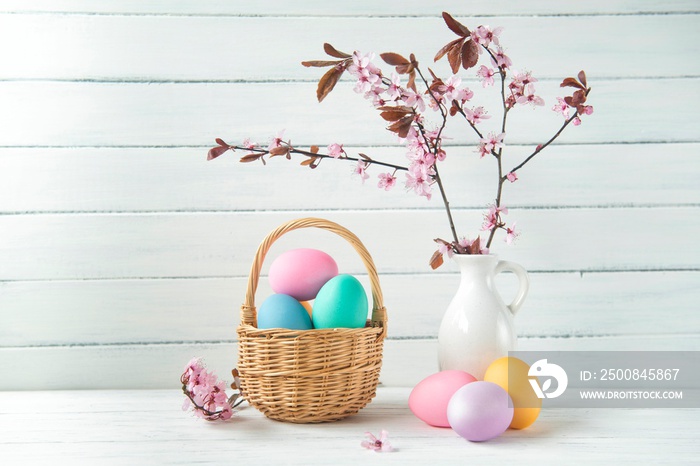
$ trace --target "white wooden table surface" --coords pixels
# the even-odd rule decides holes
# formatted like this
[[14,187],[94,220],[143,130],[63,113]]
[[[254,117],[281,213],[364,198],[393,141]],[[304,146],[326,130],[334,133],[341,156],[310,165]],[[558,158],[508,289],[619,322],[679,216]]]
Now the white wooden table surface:
[[[183,396],[178,390],[117,390],[0,392],[0,457],[4,465],[35,464],[253,464],[364,464],[414,464],[437,465],[476,464],[697,464],[700,448],[697,441],[698,411],[685,409],[545,409],[535,424],[522,431],[510,430],[491,442],[475,443],[464,440],[450,429],[430,427],[412,415],[406,403],[411,389],[379,387],[375,400],[356,415],[334,423],[300,425],[271,421],[245,403],[230,422],[214,423],[195,418],[188,412],[181,411]],[[377,434],[385,428],[396,451],[387,454],[370,451],[359,446],[366,430]]]

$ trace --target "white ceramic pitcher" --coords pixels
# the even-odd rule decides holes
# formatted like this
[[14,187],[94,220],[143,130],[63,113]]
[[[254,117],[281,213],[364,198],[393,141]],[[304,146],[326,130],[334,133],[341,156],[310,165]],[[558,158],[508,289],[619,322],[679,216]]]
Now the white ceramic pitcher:
[[[460,286],[443,316],[438,335],[438,357],[440,370],[463,370],[482,380],[486,370],[493,361],[516,349],[517,338],[513,322],[513,318],[523,303],[529,288],[529,278],[524,268],[515,263],[507,261],[499,261],[496,255],[454,255],[453,260],[459,265],[461,276]],[[519,289],[511,304],[506,305],[495,287],[494,278],[500,272],[513,272],[519,280]]]

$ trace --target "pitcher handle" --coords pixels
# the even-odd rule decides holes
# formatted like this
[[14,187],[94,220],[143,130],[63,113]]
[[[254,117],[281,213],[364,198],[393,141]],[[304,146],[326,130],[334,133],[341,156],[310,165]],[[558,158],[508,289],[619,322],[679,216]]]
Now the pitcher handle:
[[529,278],[527,272],[523,267],[516,263],[508,261],[499,261],[496,266],[494,274],[497,274],[503,272],[511,272],[515,274],[519,281],[519,289],[511,304],[507,306],[513,316],[515,316],[526,298],[529,288]]

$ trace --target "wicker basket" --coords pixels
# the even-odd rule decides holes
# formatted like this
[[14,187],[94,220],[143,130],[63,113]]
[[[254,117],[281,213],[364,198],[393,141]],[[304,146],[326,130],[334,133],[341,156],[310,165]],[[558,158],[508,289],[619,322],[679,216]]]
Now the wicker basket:
[[[239,339],[238,370],[240,374],[242,392],[249,403],[271,419],[297,423],[314,423],[338,420],[354,414],[368,404],[375,395],[381,367],[383,343],[386,333],[386,314],[376,269],[369,253],[359,239],[347,229],[326,219],[304,218],[287,222],[271,232],[259,246],[251,268],[245,302],[241,308],[241,323],[237,331]],[[256,329],[255,295],[263,261],[271,245],[284,234],[293,230],[312,227],[327,230],[340,236],[349,242],[359,254],[368,272],[373,299],[372,317],[363,328],[316,329],[309,330]]]

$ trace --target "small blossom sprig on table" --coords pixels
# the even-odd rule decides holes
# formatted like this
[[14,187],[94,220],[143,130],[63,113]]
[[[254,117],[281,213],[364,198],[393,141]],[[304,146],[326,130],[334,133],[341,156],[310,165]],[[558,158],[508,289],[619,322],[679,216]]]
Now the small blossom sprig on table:
[[[266,162],[266,158],[301,156],[301,165],[316,169],[323,160],[330,159],[355,163],[353,174],[359,175],[363,183],[370,177],[368,168],[380,167],[377,185],[380,189],[391,190],[397,183],[397,172],[404,172],[406,189],[430,200],[436,187],[445,207],[452,239],[435,238],[438,248],[430,260],[431,267],[436,268],[443,264],[443,255],[464,254],[488,254],[496,232],[505,232],[504,241],[509,244],[519,235],[513,222],[509,227],[502,217],[509,211],[503,203],[504,184],[517,182],[520,170],[561,135],[566,127],[581,125],[581,116],[593,114],[593,107],[586,103],[590,91],[584,71],[563,80],[559,86],[575,88],[572,95],[558,97],[552,109],[563,116],[564,122],[547,141],[538,145],[522,162],[509,169],[505,167],[506,128],[508,114],[516,107],[542,107],[546,101],[535,92],[536,78],[528,71],[516,71],[500,42],[502,29],[481,25],[472,31],[444,11],[442,15],[448,28],[458,36],[440,49],[434,58],[435,63],[446,56],[453,75],[443,79],[428,68],[430,82],[412,53],[408,58],[393,52],[379,54],[383,61],[394,68],[389,76],[372,63],[375,54],[345,53],[326,43],[323,50],[334,60],[318,60],[301,62],[306,67],[330,67],[320,79],[317,89],[317,98],[320,103],[334,88],[346,71],[356,79],[354,90],[370,100],[382,119],[388,123],[387,130],[395,133],[406,148],[407,165],[389,163],[362,153],[351,157],[337,141],[328,144],[324,153],[319,145],[312,145],[308,150],[295,146],[280,132],[266,147],[246,140],[240,145],[231,145],[217,137],[217,146],[208,151],[208,160],[214,159],[228,151],[242,150],[248,152],[240,158],[241,162]],[[478,140],[475,151],[480,157],[494,160],[497,166],[496,191],[480,228],[489,235],[484,240],[478,234],[474,240],[458,235],[439,168],[447,155],[442,146],[447,120],[453,117],[462,119]],[[500,123],[497,130],[486,132],[480,128],[493,116],[484,107],[470,105],[474,93],[457,74],[461,68],[468,70],[477,66],[484,56],[489,62],[480,66],[474,75],[484,88],[495,86],[498,75],[502,105]],[[426,118],[427,109],[439,115],[437,124],[430,124]],[[400,80],[403,75],[407,76],[406,85]],[[419,92],[417,82],[426,89]]]
[[361,442],[361,446],[367,449],[372,450],[376,452],[390,452],[394,451],[394,449],[388,440],[388,432],[385,430],[381,430],[379,438],[375,437],[371,432],[365,432],[366,439]]
[[233,409],[243,402],[238,372],[235,368],[232,372],[234,380],[230,387],[239,391],[228,398],[225,392],[225,383],[219,380],[214,373],[207,371],[201,359],[194,357],[187,365],[181,377],[182,390],[186,397],[183,406],[183,411],[191,408],[196,416],[210,421],[231,419],[233,413]]

